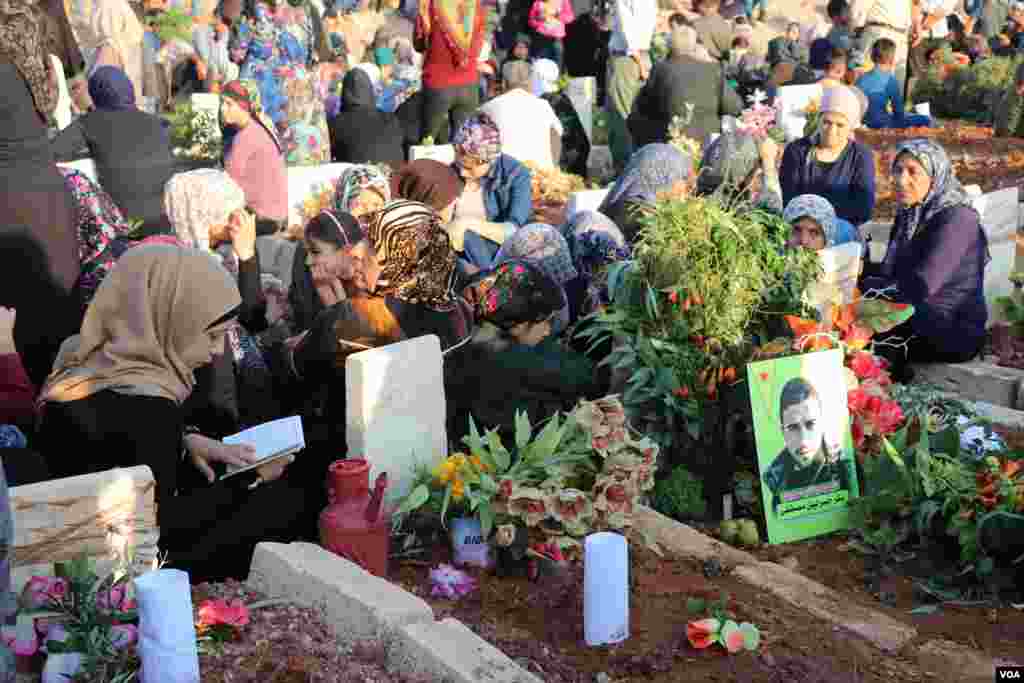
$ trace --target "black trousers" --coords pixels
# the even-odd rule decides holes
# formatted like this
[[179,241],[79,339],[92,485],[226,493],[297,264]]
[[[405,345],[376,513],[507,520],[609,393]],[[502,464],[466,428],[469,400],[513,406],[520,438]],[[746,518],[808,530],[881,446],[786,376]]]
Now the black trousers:
[[475,82],[470,85],[436,89],[423,88],[422,116],[424,136],[432,136],[436,145],[448,144],[450,137],[449,130],[453,133],[472,115],[479,105],[479,84]]
[[[910,363],[962,363],[972,360],[981,350],[981,342],[977,348],[964,351],[950,351],[939,348],[931,339],[915,335],[909,323],[905,322],[889,332],[875,337],[874,353],[886,359],[890,364],[890,373],[895,381],[906,383],[912,379],[913,374],[910,368]],[[889,346],[884,342],[890,342],[904,346]]]

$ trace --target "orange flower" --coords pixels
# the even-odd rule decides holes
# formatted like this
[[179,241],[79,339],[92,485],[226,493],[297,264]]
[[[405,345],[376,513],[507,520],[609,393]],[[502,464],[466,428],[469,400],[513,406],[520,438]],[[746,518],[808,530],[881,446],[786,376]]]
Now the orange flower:
[[456,480],[452,485],[452,498],[456,501],[461,501],[465,494],[464,483],[460,480]]

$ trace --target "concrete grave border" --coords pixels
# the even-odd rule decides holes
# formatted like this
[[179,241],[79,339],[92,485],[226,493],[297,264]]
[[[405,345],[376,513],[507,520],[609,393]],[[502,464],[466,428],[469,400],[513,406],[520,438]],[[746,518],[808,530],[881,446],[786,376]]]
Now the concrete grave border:
[[385,579],[374,576],[347,560],[311,543],[259,543],[256,548],[247,582],[250,587],[272,598],[283,598],[321,610],[340,642],[372,638],[381,640],[386,650],[386,669],[407,674],[425,674],[437,683],[542,683],[541,679],[524,669],[490,643],[481,638],[458,620],[450,618],[437,621],[431,607],[423,600]]

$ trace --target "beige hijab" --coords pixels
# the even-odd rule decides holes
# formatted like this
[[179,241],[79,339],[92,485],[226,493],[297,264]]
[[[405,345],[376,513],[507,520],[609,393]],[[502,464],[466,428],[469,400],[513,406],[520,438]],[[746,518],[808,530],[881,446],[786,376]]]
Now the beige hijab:
[[100,286],[86,313],[80,335],[70,338],[63,344],[55,366],[40,395],[39,404],[51,401],[62,402],[77,400],[108,389],[125,394],[168,398],[180,404],[190,395],[195,383],[193,369],[212,360],[210,332],[227,326],[227,321],[210,328],[241,304],[241,296],[230,275],[209,253],[171,245],[147,245],[133,248],[124,255]]

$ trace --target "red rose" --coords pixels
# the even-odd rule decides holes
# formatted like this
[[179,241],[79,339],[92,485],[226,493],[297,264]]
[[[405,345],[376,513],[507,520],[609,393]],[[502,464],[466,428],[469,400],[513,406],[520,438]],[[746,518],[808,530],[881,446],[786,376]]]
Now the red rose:
[[865,391],[859,388],[848,392],[847,396],[848,402],[848,407],[851,413],[860,413],[864,411],[867,405],[868,397]]
[[873,379],[879,377],[881,370],[872,354],[865,352],[858,352],[849,360],[849,366],[854,372],[857,377],[862,380],[867,379]]
[[605,489],[605,495],[609,502],[616,503],[625,503],[628,499],[628,494],[625,486],[621,484],[614,484]]
[[511,497],[513,489],[513,482],[509,479],[504,479],[499,483],[498,498],[505,501]]
[[530,500],[526,504],[526,509],[528,513],[542,513],[546,512],[546,508],[543,501]]

